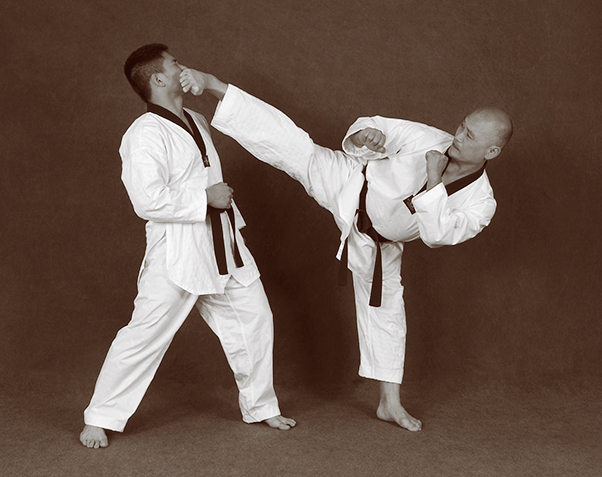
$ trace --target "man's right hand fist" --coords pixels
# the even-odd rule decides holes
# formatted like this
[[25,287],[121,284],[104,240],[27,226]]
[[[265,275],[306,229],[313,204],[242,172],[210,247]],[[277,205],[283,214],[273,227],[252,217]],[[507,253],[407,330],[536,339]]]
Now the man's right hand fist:
[[233,189],[229,187],[226,183],[218,183],[206,189],[208,205],[218,209],[226,209],[231,207],[233,196]]

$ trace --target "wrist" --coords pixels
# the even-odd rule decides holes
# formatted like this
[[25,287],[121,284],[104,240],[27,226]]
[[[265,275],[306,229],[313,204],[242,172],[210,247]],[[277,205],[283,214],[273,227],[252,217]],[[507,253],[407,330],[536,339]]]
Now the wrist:
[[442,182],[442,177],[439,175],[433,174],[429,174],[427,177],[427,190],[429,190],[433,188]]
[[208,75],[207,90],[219,100],[223,99],[224,96],[227,90],[228,86],[227,84],[221,81],[212,75]]
[[360,132],[357,132],[350,136],[349,138],[352,144],[356,147],[360,148],[364,146],[363,142],[358,138]]

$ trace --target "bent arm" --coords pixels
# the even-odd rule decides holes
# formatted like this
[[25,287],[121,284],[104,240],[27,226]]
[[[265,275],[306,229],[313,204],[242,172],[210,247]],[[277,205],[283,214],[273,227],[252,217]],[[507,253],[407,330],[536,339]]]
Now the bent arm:
[[[350,155],[363,158],[365,160],[376,160],[385,158],[401,152],[411,152],[414,144],[420,142],[421,138],[431,130],[436,131],[435,129],[425,125],[407,120],[388,118],[378,116],[360,118],[351,125],[343,141],[343,150]],[[384,134],[386,138],[383,145],[384,150],[374,151],[365,146],[358,147],[355,134],[368,128],[378,130]]]
[[496,203],[492,195],[484,195],[473,201],[469,201],[468,205],[461,208],[451,208],[449,204],[449,198],[443,184],[440,183],[433,188],[416,196],[413,200],[421,239],[427,246],[434,248],[446,245],[454,245],[468,240],[474,237],[484,229],[490,222],[495,212]]
[[170,186],[166,152],[149,148],[141,148],[122,154],[123,162],[122,179],[137,215],[143,219],[158,222],[189,223],[201,222],[205,220],[207,209],[207,194],[201,180],[185,181],[178,188]]

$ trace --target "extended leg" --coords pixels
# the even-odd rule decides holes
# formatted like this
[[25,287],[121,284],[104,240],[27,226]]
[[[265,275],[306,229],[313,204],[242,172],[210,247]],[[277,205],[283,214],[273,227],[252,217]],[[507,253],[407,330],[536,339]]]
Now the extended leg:
[[175,334],[188,315],[197,300],[196,295],[191,295],[169,281],[165,269],[165,242],[161,241],[146,258],[146,265],[139,282],[139,289],[132,318],[128,325],[120,330],[110,348],[98,378],[92,399],[84,414],[85,427],[80,439],[85,446],[97,448],[108,445],[103,428],[122,432],[128,420],[137,408],[153,378],[159,365]]
[[357,208],[358,194],[364,179],[361,173],[362,166],[350,157],[340,151],[334,151],[314,144],[309,135],[301,129],[281,111],[230,84],[215,113],[211,124],[217,129],[233,138],[258,159],[282,170],[303,185],[309,195],[315,199],[320,205],[330,211],[339,223],[341,217],[351,220]]

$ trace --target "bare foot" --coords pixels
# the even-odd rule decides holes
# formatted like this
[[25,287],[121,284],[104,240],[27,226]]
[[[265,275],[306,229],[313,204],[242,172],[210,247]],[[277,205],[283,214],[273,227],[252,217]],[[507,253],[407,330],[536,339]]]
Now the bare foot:
[[297,422],[292,419],[288,418],[278,415],[279,416],[272,417],[264,420],[263,422],[269,425],[270,427],[282,430],[288,430],[295,426]]
[[85,426],[80,435],[80,440],[83,445],[89,448],[101,448],[108,447],[108,439],[105,432],[103,428],[98,427],[89,425],[85,425]]
[[396,383],[380,381],[380,403],[377,412],[377,417],[382,420],[395,423],[404,428],[411,431],[420,431],[422,427],[421,421],[411,416],[401,404],[400,395],[400,384]]
[[411,416],[401,404],[394,404],[381,402],[377,410],[377,417],[382,420],[396,423],[400,426],[410,431],[420,431],[422,427],[421,421]]

